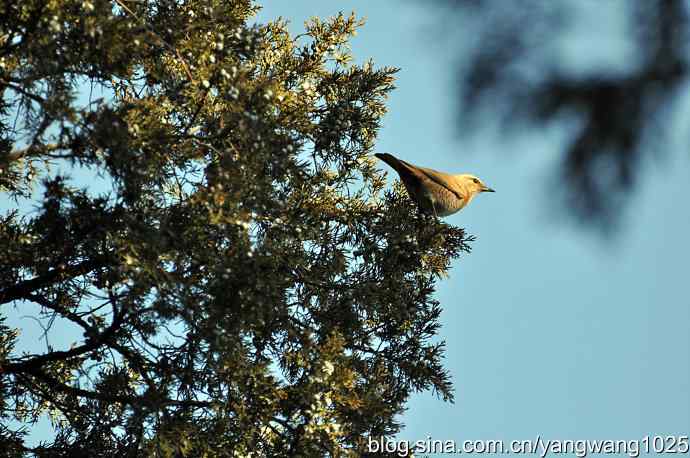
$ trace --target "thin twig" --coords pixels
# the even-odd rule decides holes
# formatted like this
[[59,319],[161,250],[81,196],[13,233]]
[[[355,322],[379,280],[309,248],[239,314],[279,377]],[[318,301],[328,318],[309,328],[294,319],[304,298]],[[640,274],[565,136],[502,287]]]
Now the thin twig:
[[127,6],[120,0],[115,0],[115,2],[129,14],[137,20],[151,33],[169,50],[173,52],[182,65],[188,77],[190,82],[193,83],[194,79],[185,60],[184,59],[178,49],[173,46],[162,39],[158,33],[147,23],[141,19]]

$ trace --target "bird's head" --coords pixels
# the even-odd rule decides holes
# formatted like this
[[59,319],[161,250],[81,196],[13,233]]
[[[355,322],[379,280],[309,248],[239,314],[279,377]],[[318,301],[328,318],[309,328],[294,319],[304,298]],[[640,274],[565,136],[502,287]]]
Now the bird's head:
[[482,180],[475,176],[470,174],[462,174],[460,175],[456,175],[456,178],[460,184],[464,187],[471,196],[473,196],[483,192],[495,192],[495,190],[487,186]]

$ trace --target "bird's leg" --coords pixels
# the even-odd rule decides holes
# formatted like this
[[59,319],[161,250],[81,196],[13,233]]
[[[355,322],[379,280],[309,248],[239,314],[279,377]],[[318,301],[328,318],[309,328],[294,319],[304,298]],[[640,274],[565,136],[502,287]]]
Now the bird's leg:
[[438,220],[438,216],[435,208],[435,204],[433,200],[433,198],[431,201],[433,213],[436,219]]

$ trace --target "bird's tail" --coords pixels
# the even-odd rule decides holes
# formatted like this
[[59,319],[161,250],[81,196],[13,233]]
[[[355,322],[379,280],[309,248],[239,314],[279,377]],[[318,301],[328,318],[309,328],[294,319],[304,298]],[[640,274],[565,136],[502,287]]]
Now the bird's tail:
[[386,163],[400,174],[408,172],[406,167],[397,158],[392,155],[388,153],[376,153],[373,155],[381,160]]

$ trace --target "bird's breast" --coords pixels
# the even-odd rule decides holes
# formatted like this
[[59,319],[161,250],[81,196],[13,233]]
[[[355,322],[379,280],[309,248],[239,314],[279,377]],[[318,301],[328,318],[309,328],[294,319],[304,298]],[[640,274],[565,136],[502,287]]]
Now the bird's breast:
[[425,197],[430,201],[429,204],[432,202],[438,216],[448,216],[458,211],[464,207],[466,203],[466,200],[460,198],[454,193],[450,191],[446,188],[433,181],[429,180],[424,187],[426,196]]

